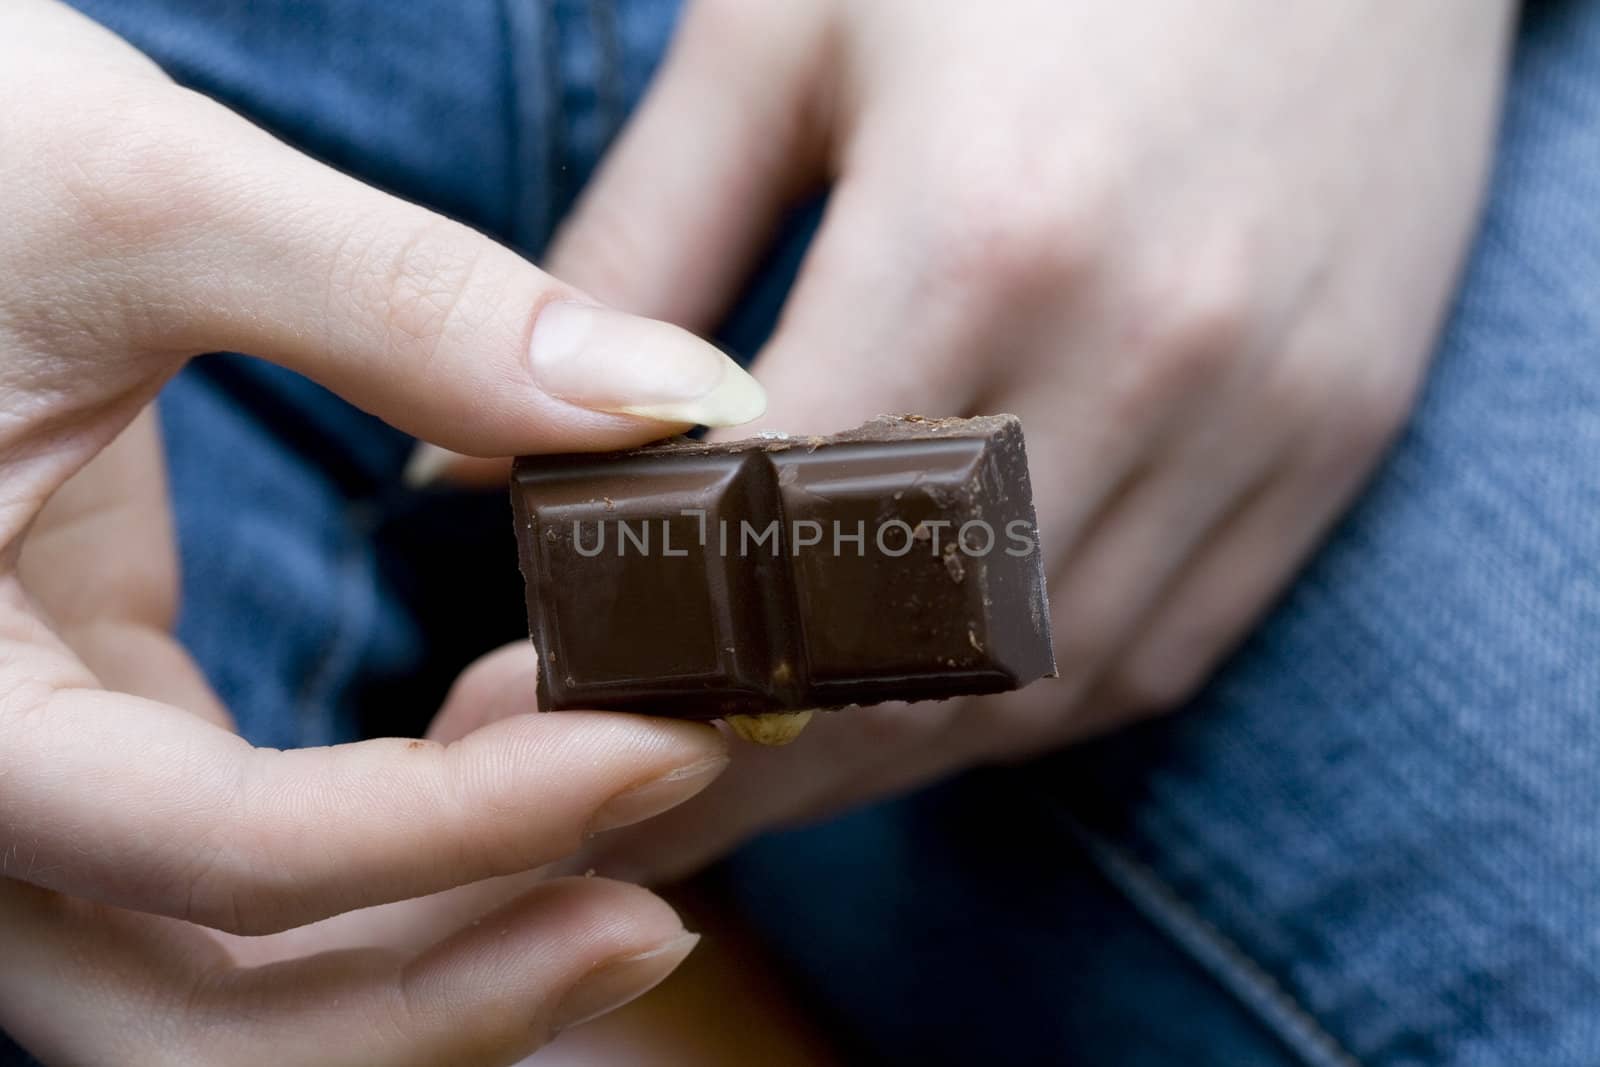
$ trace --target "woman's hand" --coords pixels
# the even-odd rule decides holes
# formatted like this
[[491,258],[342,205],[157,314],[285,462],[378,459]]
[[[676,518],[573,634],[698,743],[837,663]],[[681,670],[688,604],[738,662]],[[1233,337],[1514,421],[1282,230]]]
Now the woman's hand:
[[719,786],[640,836],[622,870],[681,871],[761,826],[879,794],[979,761],[1020,757],[1182,703],[1262,614],[1357,491],[1408,412],[1477,215],[1513,11],[1511,0],[1389,2],[1022,0],[988,4],[826,0],[803,4],[695,0],[660,78],[561,236],[552,267],[621,306],[704,329],[723,313],[787,204],[831,180],[828,213],[757,371],[774,401],[763,425],[806,434],[838,429],[880,412],[1019,413],[1027,432],[1062,678],[1004,697],[823,715],[791,750],[741,752]]
[[295,753],[253,749],[229,730],[227,716],[170,634],[176,571],[150,399],[187,356],[219,348],[256,353],[313,376],[396,425],[465,452],[625,447],[700,421],[734,422],[760,414],[761,389],[718,352],[678,329],[605,309],[477,234],[351,181],[295,153],[213,103],[178,88],[114,36],[47,0],[10,0],[0,21],[0,537],[0,1025],[47,1060],[68,1063],[490,1063],[515,1061],[557,1029],[631,998],[668,973],[694,943],[668,907],[642,890],[598,879],[549,882],[509,897],[445,889],[498,876],[517,876],[573,851],[586,834],[643,819],[698,792],[726,763],[724,742],[707,727],[613,716],[487,714],[510,693],[491,659],[461,682],[432,741],[385,740]]

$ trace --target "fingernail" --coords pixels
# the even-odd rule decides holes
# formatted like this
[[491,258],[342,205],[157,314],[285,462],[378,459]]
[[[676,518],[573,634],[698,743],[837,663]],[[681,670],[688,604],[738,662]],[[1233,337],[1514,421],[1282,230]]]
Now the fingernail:
[[552,1031],[557,1032],[572,1028],[622,1007],[655,987],[671,973],[693,949],[700,939],[699,935],[686,932],[652,950],[606,962],[590,972],[568,991],[552,1014]]
[[569,301],[556,301],[542,309],[533,327],[530,358],[537,383],[549,395],[592,410],[639,416],[661,421],[712,426],[735,426],[758,418],[766,409],[765,391],[746,371],[712,345],[675,326],[602,307]]
[[464,457],[459,454],[422,441],[414,449],[404,469],[402,477],[405,486],[415,489],[425,488],[435,483],[450,466]]
[[728,764],[729,756],[723,753],[671,771],[647,782],[630,788],[612,797],[595,812],[587,828],[587,834],[594,834],[636,823],[676,806],[705,788]]

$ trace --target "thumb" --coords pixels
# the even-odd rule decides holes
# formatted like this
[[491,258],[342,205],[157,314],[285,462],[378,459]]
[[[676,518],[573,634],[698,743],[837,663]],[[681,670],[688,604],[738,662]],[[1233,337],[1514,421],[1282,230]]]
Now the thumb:
[[[541,450],[614,448],[647,440],[695,423],[730,426],[757,416],[765,406],[762,391],[734,362],[684,330],[608,308],[470,229],[356,182],[289,149],[218,105],[163,83],[149,82],[127,90],[135,99],[114,114],[78,116],[63,135],[37,132],[53,153],[84,157],[39,179],[33,239],[20,242],[33,270],[61,279],[60,306],[127,309],[116,316],[117,340],[137,354],[189,355],[214,350],[246,351],[302,372],[404,430],[463,452],[494,456]],[[30,341],[105,370],[102,322],[82,332],[79,353],[62,353],[60,338]]]
[[[714,330],[788,206],[812,192],[825,179],[829,133],[818,90],[826,84],[823,5],[757,5],[700,1],[690,7],[663,67],[646,98],[553,241],[546,263],[554,272],[619,307],[701,331]],[[461,485],[495,485],[508,476],[505,461],[476,460],[423,446],[408,467],[407,480],[422,486],[440,478]]]

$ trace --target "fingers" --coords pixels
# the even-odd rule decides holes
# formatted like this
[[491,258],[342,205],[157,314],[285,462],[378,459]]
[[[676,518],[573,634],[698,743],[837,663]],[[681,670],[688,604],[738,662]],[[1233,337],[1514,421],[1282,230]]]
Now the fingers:
[[[922,754],[945,739],[948,727],[964,701],[887,704],[817,714],[800,738],[780,749],[738,742],[729,770],[706,791],[680,807],[639,826],[594,840],[576,862],[614,878],[661,885],[687,877],[764,829],[826,814],[910,782],[898,773],[904,763],[926,769]],[[942,768],[960,756],[948,753]]]
[[453,742],[484,726],[532,710],[539,666],[538,656],[530,640],[519,640],[480,657],[454,683],[439,712],[429,726],[427,738],[442,743]]
[[253,968],[239,969],[203,931],[174,922],[73,902],[15,882],[0,882],[0,935],[8,949],[8,965],[0,975],[0,1024],[52,1062],[295,1064],[510,1064],[533,1051],[556,1033],[634,999],[668,975],[696,944],[669,907],[641,889],[599,879],[570,879],[545,884],[417,954],[380,948],[335,951]]
[[[1051,616],[1060,675],[1024,689],[971,702],[956,719],[941,749],[967,760],[1006,760],[1034,754],[1098,729],[1088,720],[1106,697],[1101,688],[1135,638],[1201,550],[1248,509],[1276,476],[1273,449],[1243,449],[1238,456],[1224,457],[1199,446],[1182,457],[1168,456],[1136,476],[1094,517],[1082,542],[1067,553],[1050,579]],[[927,754],[937,762],[939,748]]]
[[62,896],[9,878],[0,877],[0,943],[5,945],[6,965],[0,968],[0,1029],[45,1063],[78,1064],[119,1063],[130,1067],[187,1061],[179,1055],[159,1059],[154,1043],[163,1025],[171,1025],[187,994],[205,973],[228,966],[228,953],[204,932],[176,921],[129,913]]
[[[611,305],[702,332],[715,329],[786,208],[819,185],[825,176],[829,117],[821,108],[828,55],[817,39],[822,23],[804,5],[761,8],[724,0],[702,0],[690,7],[650,91],[554,238],[544,262],[552,273]],[[504,482],[509,468],[504,460],[482,460],[431,447],[419,448],[406,472],[407,483],[420,488],[441,479],[460,485],[492,486]]]
[[[655,816],[646,824],[603,835],[589,842],[582,853],[558,865],[557,869],[578,872],[592,867],[613,878],[656,884],[697,870],[704,862],[791,808],[798,792],[825,786],[860,761],[867,748],[845,746],[818,753],[811,729],[792,747],[781,751],[734,742],[728,769],[703,792],[672,811]],[[428,731],[429,738],[445,742],[526,709],[518,694],[532,693],[537,673],[537,655],[529,642],[510,644],[484,657],[459,679]],[[537,873],[467,885],[417,904],[425,906],[399,920],[406,925],[434,929],[441,923],[456,923],[525,886]],[[369,936],[371,923],[381,924],[385,939],[410,936],[394,926],[393,909],[379,909],[332,921],[351,936]]]
[[0,873],[77,895],[248,934],[283,929],[367,905],[403,899],[494,876],[529,870],[576,849],[585,834],[641,820],[691,797],[718,774],[727,760],[720,735],[703,725],[600,714],[521,715],[486,727],[449,746],[397,739],[291,752],[252,749],[239,738],[162,704],[76,687],[64,674],[50,690],[51,668],[42,662],[22,670],[0,705],[0,808],[8,814],[0,833]]
[[[302,156],[210,101],[164,84],[141,81],[126,89],[116,111],[74,110],[28,123],[20,152],[41,154],[48,162],[27,171],[17,252],[25,271],[50,283],[51,314],[32,306],[45,293],[7,293],[4,299],[28,305],[15,315],[26,347],[58,358],[41,362],[44,387],[71,388],[88,405],[85,365],[101,369],[100,389],[133,388],[152,360],[222,349],[247,351],[303,372],[399,427],[462,452],[496,456],[536,450],[608,448],[636,443],[693,423],[732,425],[758,415],[765,401],[745,373],[711,346],[676,327],[611,310],[463,226],[376,191]],[[143,359],[106,371],[108,332]]]
[[553,272],[616,306],[704,331],[715,327],[784,208],[823,179],[829,116],[819,108],[829,55],[819,38],[822,22],[807,5],[752,6],[733,0],[701,0],[689,6],[670,52],[651,89],[553,243],[547,262]]
[[[171,626],[176,609],[178,573],[155,408],[147,408],[88,466],[52,497],[30,529],[18,563],[21,579],[59,627],[105,619],[133,620],[162,630]],[[139,560],[139,567],[126,566],[129,559]]]
[[221,1052],[244,1053],[243,1060],[220,1055],[213,1062],[367,1064],[514,1063],[558,1033],[616,1008],[651,989],[675,969],[697,943],[666,904],[641,889],[601,879],[567,879],[539,885],[510,904],[487,915],[413,958],[400,953],[350,950],[225,975],[204,987],[196,1000],[200,1015],[232,1019],[245,1004],[255,1009],[218,1038]]
[[83,61],[87,51],[93,51],[97,72],[113,70],[159,82],[167,79],[156,63],[98,23],[58,0],[13,0],[0,9],[0,49],[4,50],[4,62],[0,62],[0,72],[22,78],[24,84],[38,76],[85,75]]
[[[248,959],[259,958],[258,951],[270,952],[273,958],[310,951],[317,944],[344,948],[379,942],[416,951],[549,877],[553,868],[581,873],[591,865],[580,859],[476,881],[424,897],[340,915],[263,940],[242,939],[233,946],[236,954],[245,953]],[[428,739],[441,743],[451,743],[497,721],[527,714],[537,678],[538,659],[530,642],[518,641],[480,658],[458,679],[429,728]],[[621,829],[595,837],[595,843],[628,831]],[[660,816],[647,821],[655,826]]]
[[[902,236],[886,224],[880,211],[881,195],[847,183],[833,190],[823,225],[808,254],[775,333],[757,357],[753,368],[769,399],[765,417],[724,437],[743,436],[762,428],[809,434],[849,428],[883,413],[968,414],[981,383],[999,357],[994,348],[1006,334],[994,324],[986,309],[973,308],[937,271],[907,261]],[[504,481],[505,464],[479,463],[432,452],[419,456],[412,474],[423,483],[444,472],[452,482],[486,485]]]
[[1069,690],[1080,692],[1097,677],[1111,655],[1121,647],[1209,532],[1234,514],[1241,500],[1265,479],[1275,458],[1265,450],[1225,458],[1202,447],[1186,457],[1173,457],[1131,482],[1094,521],[1085,540],[1055,569],[1050,590],[1061,675]]
[[755,370],[772,401],[759,425],[795,433],[821,433],[850,427],[883,413],[966,414],[985,370],[981,338],[994,335],[984,317],[919,263],[907,262],[902,238],[883,218],[880,195],[866,186],[844,183],[834,190],[823,222],[774,335],[756,359]]
[[1189,698],[1271,605],[1345,508],[1371,469],[1371,455],[1354,460],[1341,456],[1334,462],[1299,464],[1264,488],[1232,520],[1213,531],[1151,610],[1094,694],[1086,699],[1073,731],[1085,735],[1103,730],[1111,722],[1174,708]]
[[25,538],[18,564],[20,579],[58,634],[101,683],[111,689],[168,702],[225,727],[232,721],[191,659],[171,635],[177,596],[178,573],[154,408],[147,408],[124,432],[49,500]]
[[[1273,603],[1362,485],[1396,424],[1381,412],[1355,424],[1335,419],[1328,427],[1307,416],[1298,425],[1307,438],[1292,449],[1260,447],[1240,450],[1280,457],[1258,481],[1229,481],[1221,465],[1208,468],[1235,501],[1199,538],[1190,538],[1175,568],[1164,553],[1152,558],[1128,515],[1118,525],[1128,535],[1120,542],[1166,577],[1133,585],[1128,609],[1109,612],[1102,628],[1092,626],[1093,611],[1073,601],[1075,586],[1057,580],[1051,589],[1056,631],[1073,647],[1063,658],[1065,685],[1045,683],[980,701],[958,720],[959,747],[989,758],[1014,759],[1102,733],[1145,716],[1176,709],[1191,697]],[[1086,580],[1098,567],[1082,552],[1070,564]],[[1075,625],[1088,631],[1074,641],[1067,629]],[[1070,675],[1065,667],[1069,659],[1079,665]]]

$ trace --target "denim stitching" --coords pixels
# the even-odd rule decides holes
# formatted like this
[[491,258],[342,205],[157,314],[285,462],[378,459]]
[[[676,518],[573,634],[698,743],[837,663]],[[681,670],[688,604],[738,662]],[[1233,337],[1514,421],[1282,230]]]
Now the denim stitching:
[[548,236],[555,204],[553,179],[561,156],[556,116],[560,106],[560,69],[552,0],[503,0],[502,12],[507,28],[507,48],[510,56],[512,124],[516,127],[512,144],[515,156],[512,197],[513,215],[509,229],[514,247],[525,253],[533,253]]
[[1091,831],[1050,801],[1043,806],[1054,814],[1068,832],[1084,848],[1098,869],[1150,923],[1165,934],[1309,1067],[1361,1067],[1358,1059],[1324,1028],[1307,1009],[1240,946],[1199,913],[1150,867],[1140,862],[1124,850]]
[[523,123],[524,119],[519,103],[520,80],[516,58],[518,54],[518,24],[511,10],[518,0],[498,0],[499,29],[502,40],[501,73],[505,109],[503,135],[505,139],[508,164],[503,200],[502,230],[515,244],[524,238],[522,228],[525,224],[523,205],[526,194]]
[[569,150],[570,136],[565,124],[566,114],[565,74],[562,23],[557,7],[559,0],[538,0],[544,30],[541,68],[545,75],[544,98],[547,102],[544,127],[546,147],[544,185],[546,192],[544,203],[544,224],[538,237],[541,243],[549,238],[555,221],[554,216],[556,205],[565,202],[564,183],[570,179]]
[[596,86],[604,139],[608,142],[624,122],[627,104],[623,70],[622,46],[615,0],[588,0],[589,20],[596,43],[598,72]]

